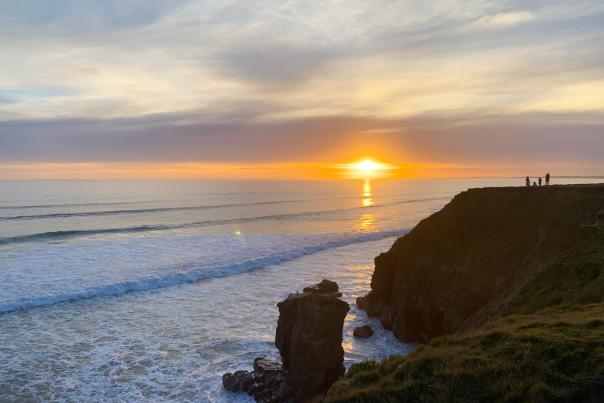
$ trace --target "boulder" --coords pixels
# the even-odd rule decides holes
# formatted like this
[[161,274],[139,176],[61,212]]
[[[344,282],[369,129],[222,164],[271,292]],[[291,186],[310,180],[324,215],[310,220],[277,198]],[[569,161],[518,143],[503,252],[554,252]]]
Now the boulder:
[[333,295],[339,297],[342,295],[339,292],[339,288],[337,283],[331,280],[323,279],[321,282],[304,288],[303,291],[305,293],[318,294]]
[[374,333],[372,328],[368,325],[358,327],[354,328],[353,332],[353,336],[359,338],[367,338],[371,337]]
[[253,376],[250,372],[246,371],[237,371],[234,373],[228,373],[224,374],[222,378],[223,386],[226,389],[233,392],[248,391],[253,384],[254,380]]

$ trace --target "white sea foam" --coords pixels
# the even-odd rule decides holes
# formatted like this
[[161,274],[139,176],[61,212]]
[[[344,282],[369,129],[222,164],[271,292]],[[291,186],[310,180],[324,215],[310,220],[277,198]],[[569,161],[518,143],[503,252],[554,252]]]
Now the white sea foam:
[[[337,281],[351,307],[344,326],[345,365],[365,359],[382,359],[394,354],[405,354],[413,347],[397,341],[390,332],[381,329],[378,319],[369,318],[353,304],[355,298],[367,292],[373,267],[372,258],[378,253],[389,248],[394,238],[386,238],[380,241],[358,243],[330,249],[279,264],[233,276],[186,284],[145,293],[133,293],[111,298],[93,298],[70,304],[62,304],[5,313],[0,318],[0,401],[32,401],[67,400],[93,402],[152,401],[231,402],[253,402],[246,394],[231,394],[223,390],[220,377],[224,372],[250,368],[255,356],[278,357],[273,341],[278,312],[275,304],[286,297],[288,293],[327,277]],[[352,339],[353,327],[370,323],[377,333],[369,340]]]

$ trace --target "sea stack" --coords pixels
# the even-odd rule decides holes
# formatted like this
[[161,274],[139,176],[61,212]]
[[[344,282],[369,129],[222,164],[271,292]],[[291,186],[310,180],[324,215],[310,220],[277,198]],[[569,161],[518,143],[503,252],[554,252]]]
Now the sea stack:
[[342,347],[342,333],[344,320],[350,306],[338,298],[339,294],[337,283],[324,279],[321,283],[305,288],[306,292],[292,294],[278,304],[280,314],[277,327],[275,344],[280,353],[282,366],[259,357],[254,361],[254,372],[238,371],[234,374],[228,373],[223,376],[223,384],[226,389],[237,392],[244,391],[252,395],[260,402],[304,402],[327,391],[330,387],[345,371],[343,364],[344,351]]

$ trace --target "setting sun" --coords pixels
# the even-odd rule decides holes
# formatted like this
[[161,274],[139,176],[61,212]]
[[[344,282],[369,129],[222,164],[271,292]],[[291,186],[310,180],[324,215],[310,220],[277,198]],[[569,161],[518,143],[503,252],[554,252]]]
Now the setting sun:
[[346,164],[342,166],[344,173],[344,175],[348,177],[365,179],[381,177],[385,176],[393,167],[384,163],[378,162],[374,160],[369,158],[365,158],[357,162]]
[[354,166],[357,171],[362,174],[370,175],[383,168],[383,165],[368,159],[365,159],[355,164]]

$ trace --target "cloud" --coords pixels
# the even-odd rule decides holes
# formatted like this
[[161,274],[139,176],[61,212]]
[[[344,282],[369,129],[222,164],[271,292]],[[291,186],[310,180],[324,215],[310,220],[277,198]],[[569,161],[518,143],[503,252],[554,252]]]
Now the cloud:
[[514,12],[504,12],[493,15],[488,15],[482,16],[468,25],[468,29],[474,30],[507,27],[532,21],[537,18],[533,13],[526,11],[516,11]]
[[244,82],[256,83],[270,88],[275,87],[285,87],[289,88],[303,84],[326,68],[330,60],[335,60],[335,51],[316,49],[302,49],[293,47],[286,44],[270,44],[265,46],[247,47],[240,47],[223,53],[217,58],[218,68],[222,74]]
[[[478,120],[471,116],[419,116],[401,120],[354,116],[312,118],[251,124],[247,119],[228,119],[219,123],[213,119],[204,122],[197,117],[158,116],[145,118],[106,120],[71,120],[36,122],[18,121],[4,124],[0,129],[0,161],[85,162],[89,161],[108,162],[146,161],[153,162],[204,161],[212,162],[307,161],[347,161],[368,154],[390,161],[454,163],[459,164],[501,164],[524,163],[534,161],[561,161],[574,160],[602,168],[600,150],[604,149],[604,139],[601,135],[604,125],[604,114],[523,114],[515,116],[486,116]],[[174,120],[190,123],[173,124]]]
[[[16,2],[0,2],[0,46],[3,50],[0,68],[0,159],[4,161],[98,161],[257,160],[348,158],[361,152],[362,141],[367,150],[390,157],[448,160],[500,158],[499,148],[518,158],[592,158],[590,151],[601,145],[595,137],[604,107],[601,82],[604,59],[600,44],[604,28],[604,3],[596,1],[533,0],[525,1],[447,0],[438,2],[374,0],[324,1],[320,6],[306,1],[219,1],[59,0],[53,2],[27,0]],[[528,138],[546,141],[543,132],[557,133],[540,154],[538,144],[526,143]],[[535,122],[536,115],[543,119],[544,126]]]

